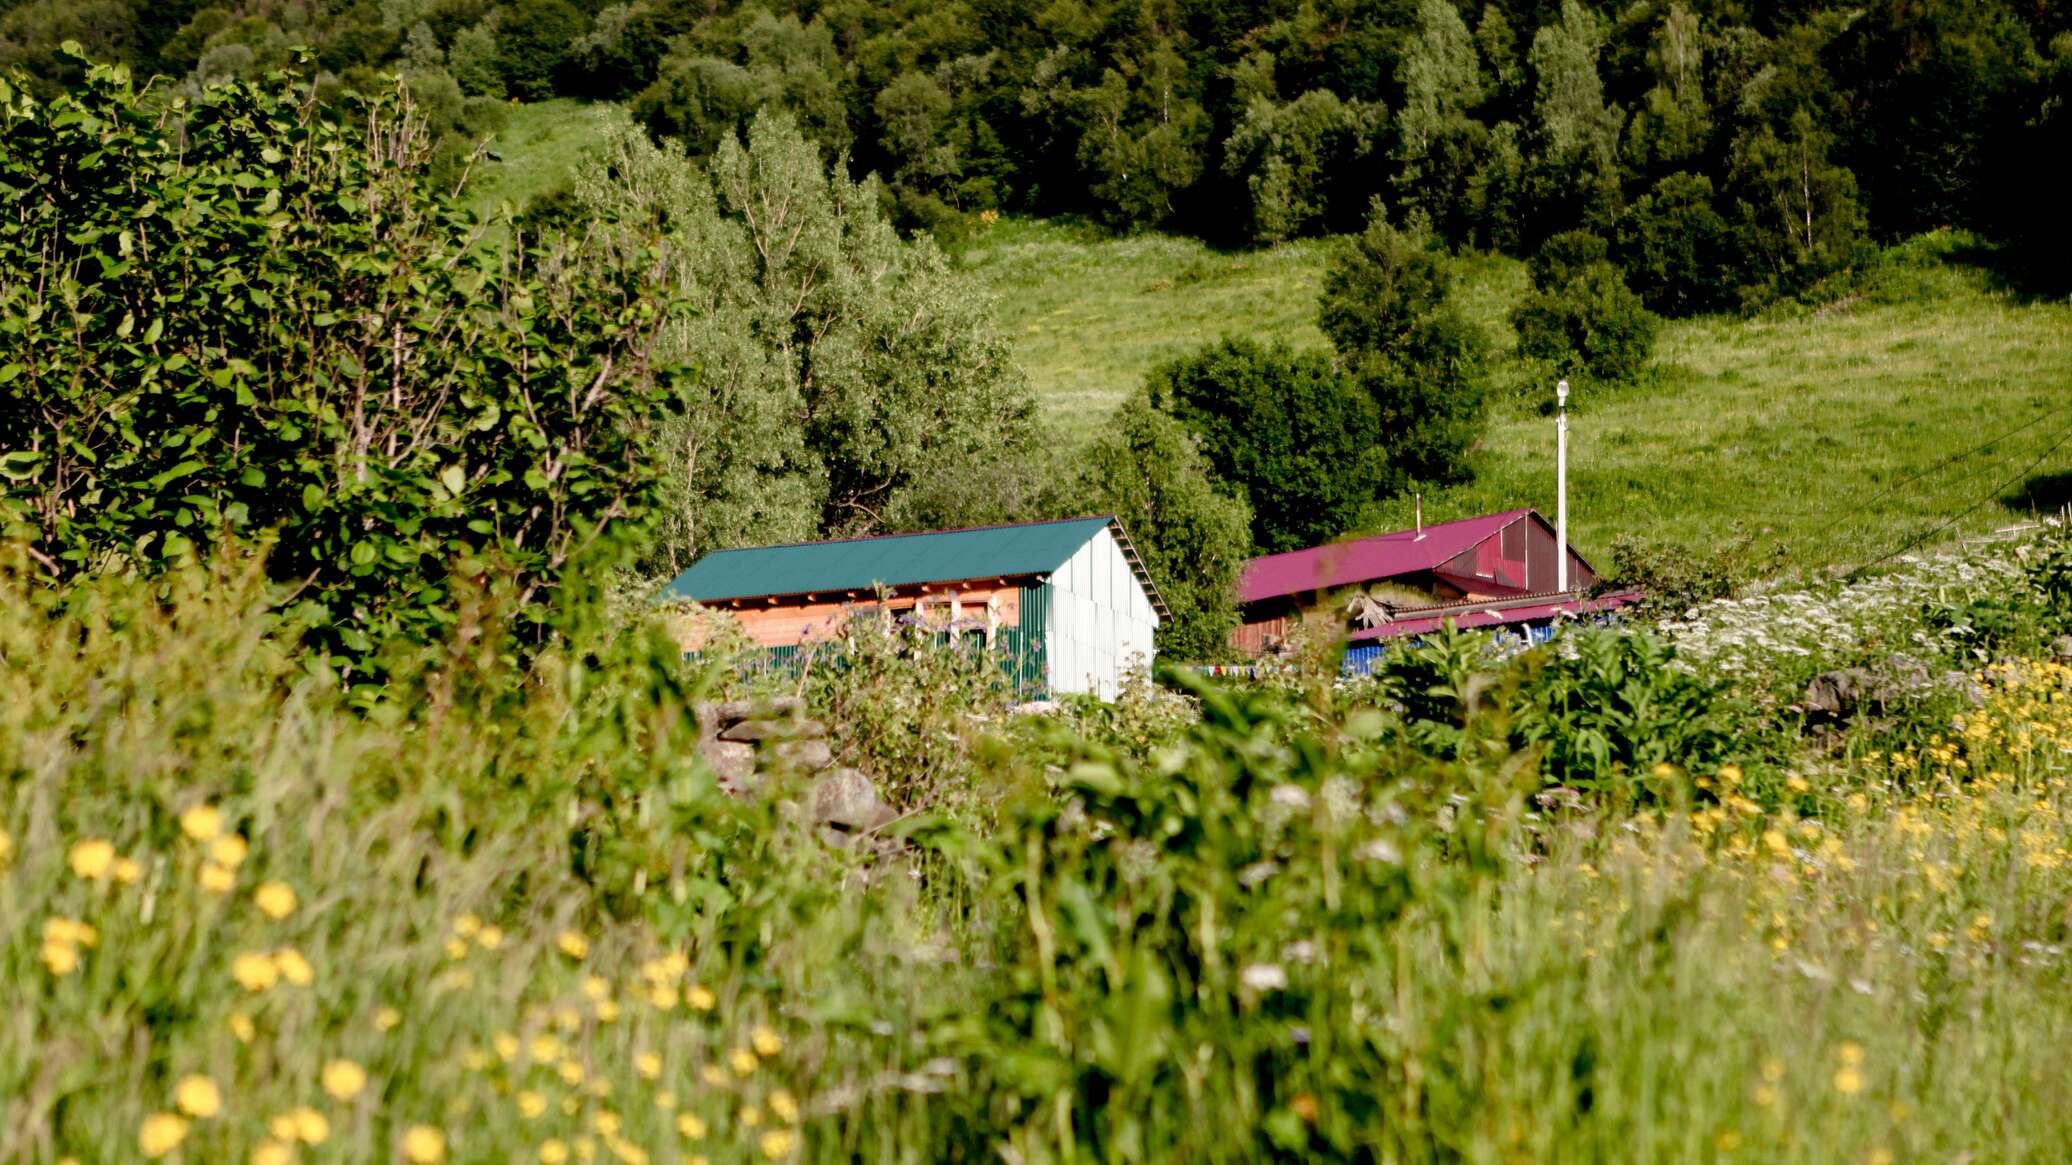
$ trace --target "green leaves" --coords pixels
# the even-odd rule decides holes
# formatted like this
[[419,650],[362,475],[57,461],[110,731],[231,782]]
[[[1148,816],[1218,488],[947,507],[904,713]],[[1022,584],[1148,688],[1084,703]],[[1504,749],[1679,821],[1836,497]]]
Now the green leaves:
[[294,78],[211,87],[187,112],[178,132],[116,72],[96,69],[78,89],[39,107],[8,106],[0,158],[0,433],[28,435],[0,464],[7,512],[28,515],[39,552],[61,564],[123,562],[148,573],[211,550],[220,539],[270,530],[269,569],[343,617],[310,630],[311,644],[350,674],[363,673],[384,641],[443,636],[458,617],[449,572],[506,577],[527,603],[509,613],[535,642],[573,609],[566,582],[625,552],[627,525],[649,509],[655,481],[641,442],[668,404],[674,369],[645,349],[655,333],[641,306],[656,301],[634,238],[506,256],[473,245],[473,222],[425,183],[432,143],[391,96],[309,110]]

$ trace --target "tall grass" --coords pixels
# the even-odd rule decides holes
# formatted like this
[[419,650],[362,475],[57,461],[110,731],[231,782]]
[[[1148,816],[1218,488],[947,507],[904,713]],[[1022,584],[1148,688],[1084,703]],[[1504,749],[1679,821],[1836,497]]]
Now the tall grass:
[[[1408,750],[1394,715],[1357,692],[1203,690],[995,726],[930,780],[998,791],[982,813],[924,796],[902,852],[829,848],[796,817],[784,785],[768,803],[728,802],[691,757],[690,704],[712,681],[634,627],[516,674],[498,655],[493,610],[472,611],[457,646],[413,657],[389,699],[362,709],[302,660],[253,566],[236,560],[161,584],[96,578],[55,596],[8,575],[0,596],[0,971],[12,994],[0,1042],[0,1157],[10,1160],[832,1160],[1946,1161],[2058,1161],[2071,1133],[2072,1032],[2063,903],[2072,899],[2072,668],[2014,661],[1978,674],[1984,701],[1904,747],[1784,750],[1761,777],[1728,767],[1651,774],[1666,799],[1638,813],[1542,806],[1540,760],[1471,735],[1456,762]],[[871,683],[879,699],[910,705],[909,680],[886,668]],[[1486,719],[1503,720],[1503,687],[1475,681]],[[871,692],[849,685],[845,716],[867,716]]]

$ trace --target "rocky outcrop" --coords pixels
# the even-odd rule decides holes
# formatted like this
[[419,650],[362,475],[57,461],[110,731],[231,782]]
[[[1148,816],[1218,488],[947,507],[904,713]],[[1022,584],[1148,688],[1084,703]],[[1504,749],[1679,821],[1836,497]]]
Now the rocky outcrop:
[[881,799],[868,776],[855,768],[837,767],[825,724],[806,717],[803,701],[795,697],[700,702],[693,708],[701,732],[696,751],[712,768],[723,791],[742,799],[763,795],[775,781],[808,781],[803,807],[830,842],[843,845],[851,836],[879,829],[898,815]]

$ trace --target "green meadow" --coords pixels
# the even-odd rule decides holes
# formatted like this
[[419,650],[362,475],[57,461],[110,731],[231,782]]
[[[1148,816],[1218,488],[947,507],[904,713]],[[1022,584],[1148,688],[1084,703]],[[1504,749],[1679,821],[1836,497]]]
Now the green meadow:
[[[2060,473],[2072,466],[2072,400],[2072,305],[2030,301],[1996,288],[1990,271],[1961,262],[1957,239],[1929,236],[1890,253],[1858,292],[1827,307],[1749,319],[1719,316],[1666,323],[1646,383],[1578,391],[1572,399],[1570,504],[1573,539],[1587,556],[1603,556],[1621,533],[1701,546],[1746,534],[1757,553],[1782,545],[1789,563],[1808,568],[1861,565],[1918,539],[1930,544],[1999,527],[2068,500]],[[1004,223],[966,250],[964,263],[993,287],[1004,320],[1059,438],[1078,442],[1156,364],[1226,333],[1321,347],[1311,315],[1329,245],[1312,241],[1249,254],[1217,252],[1197,242],[1152,236],[1107,241],[1051,224]],[[1461,294],[1468,312],[1490,332],[1497,354],[1489,429],[1474,459],[1475,480],[1423,497],[1428,522],[1523,505],[1554,510],[1553,383],[1513,360],[1506,311],[1527,288],[1523,263],[1471,255],[1461,260]],[[1411,500],[1377,506],[1365,525],[1377,530],[1410,523]]]

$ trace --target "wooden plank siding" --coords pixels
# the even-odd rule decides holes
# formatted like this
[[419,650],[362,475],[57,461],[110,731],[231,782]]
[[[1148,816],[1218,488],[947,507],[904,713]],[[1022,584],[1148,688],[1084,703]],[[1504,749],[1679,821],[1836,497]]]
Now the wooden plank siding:
[[[849,619],[877,612],[881,604],[876,597],[773,596],[768,598],[716,602],[707,609],[734,620],[755,644],[764,647],[785,647],[831,639]],[[922,604],[930,621],[948,623],[954,616],[960,628],[1019,628],[1021,613],[1021,585],[1015,580],[989,580],[973,584],[947,584],[921,592],[908,587],[890,595],[883,605],[893,615],[902,615]],[[683,642],[686,651],[702,649],[704,635],[697,643]]]

